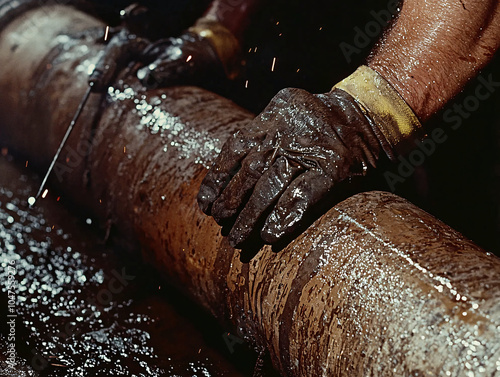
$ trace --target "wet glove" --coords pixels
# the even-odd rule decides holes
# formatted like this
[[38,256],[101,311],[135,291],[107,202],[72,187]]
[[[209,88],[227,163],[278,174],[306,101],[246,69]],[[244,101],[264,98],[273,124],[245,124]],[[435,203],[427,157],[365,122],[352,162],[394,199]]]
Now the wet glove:
[[277,94],[263,112],[246,127],[233,135],[225,144],[203,181],[198,196],[198,202],[202,210],[213,217],[220,224],[235,221],[228,235],[230,244],[235,247],[241,246],[258,226],[263,241],[272,244],[283,240],[293,234],[302,225],[304,218],[317,203],[331,193],[335,185],[358,175],[365,175],[368,169],[375,166],[380,155],[385,152],[392,160],[419,132],[421,125],[411,109],[386,80],[368,66],[362,66],[353,74],[336,85],[328,94],[311,94],[301,89],[284,89]]
[[174,85],[195,85],[211,88],[222,79],[226,77],[232,79],[237,75],[240,55],[238,42],[231,32],[217,21],[203,18],[198,20],[194,26],[177,38],[167,38],[154,43],[144,50],[142,60],[148,65],[138,70],[137,76],[146,87],[151,88],[162,87]]

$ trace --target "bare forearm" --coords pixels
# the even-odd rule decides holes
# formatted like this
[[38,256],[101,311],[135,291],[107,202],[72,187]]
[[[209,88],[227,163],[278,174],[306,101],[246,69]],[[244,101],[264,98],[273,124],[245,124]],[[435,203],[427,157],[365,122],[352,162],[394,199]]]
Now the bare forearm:
[[500,3],[496,0],[405,0],[397,20],[391,29],[379,44],[369,59],[368,65],[379,73],[395,87],[421,120],[426,120],[462,89],[466,82],[477,74],[479,70],[489,62],[500,45]]
[[232,32],[235,37],[241,41],[243,35],[250,22],[251,17],[259,8],[263,0],[214,0],[206,12],[205,17],[217,20],[228,29]]

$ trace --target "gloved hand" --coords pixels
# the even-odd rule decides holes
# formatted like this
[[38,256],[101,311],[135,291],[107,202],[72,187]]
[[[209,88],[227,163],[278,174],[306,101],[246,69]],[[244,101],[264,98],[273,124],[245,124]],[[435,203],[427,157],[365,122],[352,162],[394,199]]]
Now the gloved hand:
[[89,84],[94,92],[106,91],[114,78],[130,61],[134,60],[137,56],[144,48],[148,42],[147,41],[132,34],[126,28],[122,28],[118,31],[114,32],[106,47],[102,52],[97,62],[93,71],[89,77]]
[[420,123],[406,103],[382,77],[368,67],[363,66],[327,94],[311,94],[301,89],[286,89],[279,92],[263,112],[244,129],[237,132],[227,141],[203,181],[198,196],[199,205],[204,212],[213,216],[219,224],[236,219],[228,235],[230,244],[235,247],[241,246],[258,224],[264,222],[260,235],[265,242],[272,244],[287,238],[301,226],[304,218],[318,202],[330,193],[335,185],[357,175],[365,175],[369,167],[374,167],[382,151],[391,158],[420,128]]
[[214,20],[201,19],[186,32],[177,38],[167,38],[152,44],[144,50],[142,60],[148,65],[138,70],[137,76],[146,87],[152,88],[183,84],[184,85],[196,85],[206,87],[211,87],[226,77],[233,78],[237,75],[239,52],[239,43],[229,30]]

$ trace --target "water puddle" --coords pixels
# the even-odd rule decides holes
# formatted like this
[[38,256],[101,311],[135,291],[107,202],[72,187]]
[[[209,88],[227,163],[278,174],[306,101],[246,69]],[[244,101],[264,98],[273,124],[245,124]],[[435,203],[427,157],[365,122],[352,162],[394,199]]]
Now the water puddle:
[[[2,293],[1,302],[0,375],[25,376],[217,376],[239,376],[250,375],[252,362],[236,366],[233,357],[234,349],[229,350],[223,336],[224,332],[208,315],[188,302],[133,256],[106,246],[93,227],[91,218],[78,218],[67,211],[62,203],[65,199],[52,192],[29,211],[26,200],[36,191],[39,179],[24,165],[14,163],[4,156],[0,158],[0,278]],[[19,356],[10,358],[9,321],[16,323],[15,334]],[[248,358],[247,350],[238,355]]]

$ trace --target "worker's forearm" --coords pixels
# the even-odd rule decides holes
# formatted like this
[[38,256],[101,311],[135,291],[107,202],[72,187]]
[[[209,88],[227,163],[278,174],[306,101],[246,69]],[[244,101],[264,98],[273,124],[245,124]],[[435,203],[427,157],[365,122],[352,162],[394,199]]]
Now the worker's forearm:
[[398,18],[391,29],[386,34],[369,59],[368,65],[379,73],[395,87],[421,120],[426,120],[462,89],[466,82],[477,74],[479,70],[489,62],[500,45],[500,2],[496,0],[405,0]]
[[251,17],[259,8],[263,0],[214,0],[206,12],[205,17],[217,20],[229,30],[230,30],[237,39],[241,41],[244,33],[250,22]]

